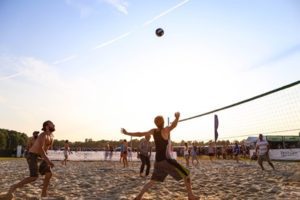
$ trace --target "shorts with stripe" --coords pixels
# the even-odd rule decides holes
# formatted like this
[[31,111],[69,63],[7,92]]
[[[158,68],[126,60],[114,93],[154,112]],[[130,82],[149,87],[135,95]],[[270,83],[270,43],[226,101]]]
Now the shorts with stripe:
[[166,159],[168,160],[164,160],[156,162],[155,161],[154,167],[154,171],[152,175],[151,180],[162,182],[164,181],[164,180],[167,176],[168,175],[172,176],[174,179],[178,181],[188,176],[190,172],[189,171],[189,170],[185,168],[176,161],[177,160],[171,159]]

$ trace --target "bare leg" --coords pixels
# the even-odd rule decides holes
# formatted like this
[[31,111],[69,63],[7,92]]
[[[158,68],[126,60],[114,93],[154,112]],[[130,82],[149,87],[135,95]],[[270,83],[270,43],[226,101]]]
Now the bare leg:
[[155,181],[151,180],[147,183],[146,183],[138,195],[135,199],[136,200],[141,200],[143,195],[144,195],[144,193],[148,191],[155,183]]
[[189,175],[188,177],[185,177],[184,180],[188,195],[188,199],[190,200],[194,200],[199,199],[195,197],[192,191],[191,182]]
[[125,169],[126,166],[125,162],[125,158],[124,156],[122,160],[123,162],[123,166]]
[[263,171],[264,169],[264,168],[262,164],[262,159],[258,158],[258,163],[260,166]]
[[267,155],[267,161],[270,166],[271,166],[273,170],[275,170],[274,166],[271,161],[269,157],[269,155]]
[[35,181],[38,177],[28,177],[24,179],[18,183],[11,186],[7,194],[7,196],[12,196],[12,194],[16,189],[24,186],[24,185]]
[[128,161],[126,156],[124,160],[125,162],[124,164],[127,168],[128,166]]
[[50,178],[52,177],[52,173],[51,172],[47,172],[45,175],[45,176],[43,184],[42,195],[40,196],[45,197],[47,196],[47,191],[49,184]]
[[235,157],[237,164],[239,162],[239,158],[237,154]]
[[188,157],[184,158],[186,159],[186,166],[189,167],[189,158]]
[[274,171],[275,169],[275,168],[272,162],[270,161],[268,161],[269,165],[273,168]]

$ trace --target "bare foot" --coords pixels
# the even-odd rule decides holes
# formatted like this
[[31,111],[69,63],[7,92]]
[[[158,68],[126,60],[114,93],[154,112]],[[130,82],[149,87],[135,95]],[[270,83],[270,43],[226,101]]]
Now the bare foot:
[[15,197],[14,196],[12,193],[8,193],[3,196],[1,194],[0,199],[1,200],[11,200]]
[[199,200],[200,198],[201,197],[197,197],[193,195],[189,195],[191,196],[188,196],[188,200]]
[[133,199],[135,200],[142,200],[142,197],[138,196]]

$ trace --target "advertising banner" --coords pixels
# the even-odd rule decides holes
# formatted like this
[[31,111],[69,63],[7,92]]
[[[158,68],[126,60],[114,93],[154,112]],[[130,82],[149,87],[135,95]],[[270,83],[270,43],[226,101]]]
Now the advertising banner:
[[[296,161],[300,161],[300,150],[299,148],[295,149],[297,148],[293,149],[272,149],[269,151],[269,155],[271,160],[285,160]],[[254,150],[250,150],[250,156],[254,154],[252,153],[256,151]]]

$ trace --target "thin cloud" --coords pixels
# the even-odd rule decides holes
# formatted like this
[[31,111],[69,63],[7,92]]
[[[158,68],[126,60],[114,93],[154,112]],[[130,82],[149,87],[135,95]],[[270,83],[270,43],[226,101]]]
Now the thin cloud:
[[74,59],[77,58],[77,55],[72,55],[67,57],[66,57],[53,62],[52,64],[56,65],[69,61]]
[[176,9],[184,5],[190,1],[191,0],[185,0],[180,3],[170,8],[163,12],[151,19],[147,21],[142,25],[145,26],[146,26],[150,24],[164,16],[170,13]]
[[85,18],[90,16],[94,11],[93,7],[92,5],[88,5],[87,3],[83,1],[73,0],[65,0],[66,4],[75,8],[79,10],[80,14],[80,18]]
[[299,52],[300,52],[300,44],[297,44],[281,52],[274,55],[274,56],[267,58],[269,59],[264,60],[261,62],[257,64],[252,66],[250,69],[254,69],[257,68],[270,64],[275,63],[290,56],[295,54]]
[[126,33],[121,35],[113,39],[106,42],[100,44],[93,48],[93,50],[95,50],[101,48],[102,48],[109,45],[122,39],[129,36],[132,32],[128,32]]
[[37,83],[40,85],[44,85],[49,84],[53,85],[54,84],[61,86],[62,85],[57,72],[53,66],[54,65],[50,65],[43,61],[32,57],[6,57],[0,59],[0,65],[9,66],[10,70],[14,72],[9,75],[2,77],[0,77],[0,81],[9,80],[7,79],[12,79],[18,76],[22,76],[22,79],[28,81],[32,82]]
[[23,72],[19,72],[6,76],[0,77],[0,81],[6,80],[19,76],[23,74]]
[[[173,11],[178,8],[184,5],[190,1],[191,0],[184,0],[184,1],[168,9],[160,14],[156,16],[150,20],[146,21],[143,25],[144,26],[146,26],[152,23],[157,20]],[[98,45],[92,49],[95,50],[101,48],[102,48],[118,41],[125,38],[134,32],[135,31],[131,31],[121,35],[113,39]],[[106,1],[109,2],[118,2],[120,1],[108,0]]]
[[104,2],[106,2],[108,4],[113,6],[114,7],[120,12],[126,15],[128,15],[128,2],[124,0],[104,0]]

